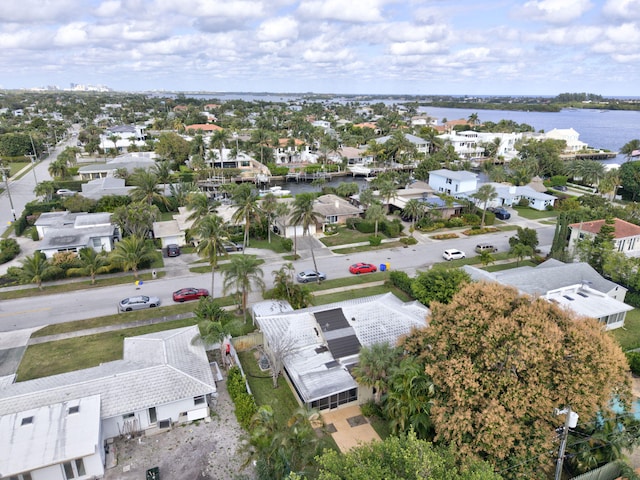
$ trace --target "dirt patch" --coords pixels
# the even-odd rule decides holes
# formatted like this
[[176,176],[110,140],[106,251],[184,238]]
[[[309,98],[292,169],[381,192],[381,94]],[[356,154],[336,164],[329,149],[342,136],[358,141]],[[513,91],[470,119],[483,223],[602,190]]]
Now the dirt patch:
[[144,436],[127,440],[118,438],[115,442],[118,464],[105,472],[104,480],[137,480],[144,479],[148,469],[158,467],[160,480],[222,480],[241,479],[250,480],[256,478],[251,464],[244,466],[248,457],[242,450],[245,443],[244,430],[239,426],[235,417],[234,406],[227,392],[225,382],[218,382],[218,401],[210,422],[201,421],[175,427],[171,431],[148,437]]

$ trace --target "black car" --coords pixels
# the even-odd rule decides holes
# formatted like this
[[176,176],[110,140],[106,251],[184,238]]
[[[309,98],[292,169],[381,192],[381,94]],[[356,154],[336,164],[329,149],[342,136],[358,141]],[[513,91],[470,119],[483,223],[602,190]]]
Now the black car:
[[167,256],[170,257],[175,257],[180,255],[181,253],[180,248],[178,245],[174,244],[169,244],[171,245],[167,245]]
[[557,185],[553,187],[555,190],[562,191],[564,192],[568,190],[566,186],[564,185]]
[[238,243],[228,242],[223,245],[226,252],[233,252],[242,251],[243,249],[243,245]]
[[505,208],[501,207],[492,207],[487,209],[487,211],[494,213],[495,217],[501,220],[505,220],[509,219],[511,215],[510,214]]

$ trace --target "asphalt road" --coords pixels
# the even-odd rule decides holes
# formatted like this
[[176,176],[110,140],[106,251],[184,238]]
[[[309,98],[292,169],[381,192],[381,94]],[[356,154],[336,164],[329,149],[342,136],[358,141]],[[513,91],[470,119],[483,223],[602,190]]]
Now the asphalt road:
[[[117,313],[117,303],[123,298],[139,294],[158,296],[164,306],[174,304],[171,296],[172,292],[184,287],[211,288],[211,274],[189,274],[187,267],[189,257],[184,256],[164,259],[168,274],[162,278],[146,282],[137,290],[134,284],[117,285],[61,294],[37,296],[32,298],[13,299],[0,301],[0,332],[4,332],[102,316]],[[498,234],[492,234],[442,241],[423,238],[419,244],[405,248],[394,248],[349,255],[334,254],[327,248],[316,249],[316,259],[319,270],[325,273],[329,279],[349,276],[348,265],[357,262],[366,262],[378,265],[389,263],[390,269],[406,271],[411,276],[418,270],[425,270],[434,263],[442,261],[442,251],[447,248],[457,248],[466,252],[468,256],[475,255],[473,248],[479,242],[490,241],[501,251],[508,250],[508,238],[516,233],[511,231]],[[286,262],[270,254],[262,268],[267,289],[273,285],[273,272]],[[543,251],[548,251],[554,232],[554,226],[538,226],[538,237]],[[296,271],[313,268],[312,259],[307,250],[300,250],[303,258],[293,263]],[[217,273],[215,279],[215,297],[222,296],[222,275]],[[255,293],[250,300],[255,301],[258,297]],[[259,253],[250,249],[246,253]]]

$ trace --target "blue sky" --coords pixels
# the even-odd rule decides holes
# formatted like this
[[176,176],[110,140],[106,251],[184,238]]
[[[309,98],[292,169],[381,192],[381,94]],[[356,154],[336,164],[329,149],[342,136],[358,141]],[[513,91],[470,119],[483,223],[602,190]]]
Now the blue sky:
[[554,95],[565,92],[585,92],[611,96],[637,96],[640,83],[640,0],[210,0],[11,0],[0,2],[0,88],[28,88],[52,85],[67,89],[71,83],[107,86],[122,91],[163,90],[229,92],[304,92],[361,94]]

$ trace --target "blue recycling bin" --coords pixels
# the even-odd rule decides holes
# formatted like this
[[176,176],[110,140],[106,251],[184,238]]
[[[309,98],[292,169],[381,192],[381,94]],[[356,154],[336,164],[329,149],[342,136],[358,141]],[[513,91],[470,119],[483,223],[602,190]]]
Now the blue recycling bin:
[[384,264],[380,264],[379,268],[381,272],[382,271],[385,271],[387,267],[386,268],[386,264],[382,263]]

